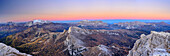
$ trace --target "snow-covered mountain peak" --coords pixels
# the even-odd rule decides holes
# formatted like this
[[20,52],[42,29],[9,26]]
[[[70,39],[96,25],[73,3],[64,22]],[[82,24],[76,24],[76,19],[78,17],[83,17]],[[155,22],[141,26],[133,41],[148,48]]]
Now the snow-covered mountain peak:
[[38,20],[34,20],[26,23],[25,26],[29,26],[36,25],[41,25],[45,23],[52,23],[49,21],[44,20],[36,19]]
[[49,21],[42,20],[40,19],[36,19],[38,20],[33,20],[33,23],[48,23]]

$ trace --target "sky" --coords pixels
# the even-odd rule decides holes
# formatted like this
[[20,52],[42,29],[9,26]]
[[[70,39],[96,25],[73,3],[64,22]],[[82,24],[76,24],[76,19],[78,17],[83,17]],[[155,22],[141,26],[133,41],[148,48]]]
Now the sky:
[[89,19],[93,20],[104,19],[142,19],[146,20],[150,19],[157,20],[170,20],[170,0],[0,0],[0,23],[3,22],[7,22],[12,21],[16,22],[29,21],[36,19],[40,19],[53,21],[62,20],[80,20]]

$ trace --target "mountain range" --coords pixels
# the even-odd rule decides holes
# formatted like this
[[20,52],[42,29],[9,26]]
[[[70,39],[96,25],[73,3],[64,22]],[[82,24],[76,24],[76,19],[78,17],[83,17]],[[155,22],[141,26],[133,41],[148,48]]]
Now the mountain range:
[[[100,21],[90,21],[86,20],[78,22],[70,23],[56,23],[48,21],[38,20],[33,20],[35,21],[31,21],[22,23],[17,23],[9,22],[4,24],[0,24],[0,42],[15,48],[21,52],[33,55],[34,56],[125,56],[129,55],[132,56],[135,54],[134,53],[130,51],[139,51],[135,49],[137,45],[135,42],[137,42],[135,41],[142,38],[141,36],[142,34],[149,35],[147,34],[154,35],[151,31],[155,31],[159,32],[161,31],[166,32],[170,32],[170,24],[169,24],[162,22],[158,22],[148,23],[136,21],[132,22],[122,22],[118,23],[110,24]],[[151,50],[154,47],[150,47]],[[165,33],[161,33],[162,35]],[[155,36],[151,37],[154,38],[154,37]]]

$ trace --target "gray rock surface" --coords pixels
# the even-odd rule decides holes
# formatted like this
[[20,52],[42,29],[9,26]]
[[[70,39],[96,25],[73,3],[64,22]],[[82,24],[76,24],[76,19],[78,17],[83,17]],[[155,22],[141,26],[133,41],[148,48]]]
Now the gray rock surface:
[[164,56],[170,56],[170,40],[169,42],[170,38],[170,33],[163,32],[159,32],[151,31],[151,34],[147,35],[142,34],[140,39],[135,42],[137,43],[135,43],[133,48],[132,49],[131,51],[130,49],[128,56],[161,56],[159,55]]
[[86,47],[86,44],[88,43],[83,42],[82,38],[83,39],[87,38],[85,36],[93,33],[94,32],[90,32],[90,31],[86,29],[82,29],[77,27],[70,27],[68,31],[69,34],[68,35],[64,43],[67,47],[67,48],[63,51],[68,50],[70,55],[75,56],[81,56],[82,53],[84,56],[92,55],[93,56],[111,56],[112,55],[108,49],[108,47],[104,45],[102,45],[91,47]]
[[0,43],[0,56],[33,56],[25,53],[22,53],[17,50],[16,49],[6,45],[2,43]]

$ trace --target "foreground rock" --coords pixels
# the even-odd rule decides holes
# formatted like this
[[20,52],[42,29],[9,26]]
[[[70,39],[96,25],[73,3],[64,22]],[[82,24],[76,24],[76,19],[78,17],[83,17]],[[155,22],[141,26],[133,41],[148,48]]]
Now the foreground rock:
[[170,38],[170,33],[160,32],[156,32],[152,31],[151,34],[145,36],[144,34],[140,36],[142,37],[138,40],[136,42],[132,50],[130,51],[129,52],[128,56],[161,56],[159,55],[163,56],[161,55],[165,56],[169,56],[170,54],[170,40],[169,42]]
[[0,56],[31,56],[31,55],[23,53],[21,53],[17,50],[16,49],[6,45],[2,43],[0,43]]

